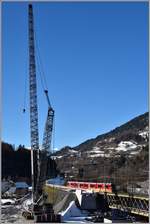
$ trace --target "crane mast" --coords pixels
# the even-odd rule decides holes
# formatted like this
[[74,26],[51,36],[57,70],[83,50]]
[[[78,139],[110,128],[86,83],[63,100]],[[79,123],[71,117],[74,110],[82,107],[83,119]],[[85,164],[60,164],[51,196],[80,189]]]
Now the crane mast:
[[51,151],[51,143],[53,127],[54,111],[52,107],[51,106],[48,94],[48,90],[44,90],[46,97],[46,98],[48,105],[48,110],[44,133],[43,137],[42,150],[39,150],[39,143],[38,122],[38,116],[37,95],[36,74],[35,52],[34,39],[34,28],[33,13],[33,9],[31,4],[29,4],[29,78],[30,100],[30,120],[31,142],[31,150],[32,154],[31,157],[32,177],[33,197],[33,201],[36,203],[41,194],[42,190],[42,187],[45,181],[49,176],[49,173],[47,169],[48,167],[48,159],[50,155]]
[[35,196],[37,185],[38,173],[40,172],[39,156],[39,142],[38,123],[38,115],[37,98],[37,94],[36,75],[35,56],[34,36],[34,28],[33,13],[33,9],[31,4],[29,4],[29,50],[29,81],[30,101],[30,120],[31,148],[31,157],[32,177],[32,181],[33,197],[33,201],[37,200],[36,199]]

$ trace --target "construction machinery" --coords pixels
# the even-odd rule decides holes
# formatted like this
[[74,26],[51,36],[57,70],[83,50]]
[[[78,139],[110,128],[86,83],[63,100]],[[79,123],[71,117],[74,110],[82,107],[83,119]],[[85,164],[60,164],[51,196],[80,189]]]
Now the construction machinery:
[[[42,147],[40,150],[39,143],[38,120],[37,92],[36,75],[36,68],[35,45],[34,25],[33,12],[33,8],[31,4],[29,4],[28,12],[29,26],[29,85],[30,107],[30,117],[31,151],[31,163],[32,185],[32,205],[29,210],[23,212],[24,216],[29,218],[34,217],[35,222],[60,222],[60,215],[54,214],[53,205],[46,203],[46,196],[43,192],[43,187],[45,182],[49,176],[48,168],[48,163],[51,151],[51,143],[53,127],[54,115],[54,111],[50,103],[47,89],[44,89],[44,91],[48,105],[48,110],[43,139]],[[25,112],[25,108],[23,111]]]

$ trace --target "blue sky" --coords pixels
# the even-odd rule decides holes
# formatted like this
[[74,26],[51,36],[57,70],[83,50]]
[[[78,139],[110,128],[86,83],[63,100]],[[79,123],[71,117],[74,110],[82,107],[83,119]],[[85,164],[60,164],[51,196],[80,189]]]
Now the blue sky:
[[[147,111],[148,111],[148,3],[133,3],[129,2],[123,3],[104,3],[100,2],[96,3],[33,3],[36,34],[45,76],[47,81],[51,103],[55,111],[55,130],[54,147],[60,148],[66,145],[75,146],[88,139],[108,131]],[[28,87],[28,7],[27,3],[13,3],[2,3],[2,21],[3,73],[3,111],[2,140],[16,145],[23,144],[30,147],[29,110],[29,103],[28,88],[26,96],[26,114],[22,113],[24,101],[25,79]],[[39,128],[41,142],[46,118],[47,108],[47,104],[39,79],[39,73],[37,70],[38,88]]]

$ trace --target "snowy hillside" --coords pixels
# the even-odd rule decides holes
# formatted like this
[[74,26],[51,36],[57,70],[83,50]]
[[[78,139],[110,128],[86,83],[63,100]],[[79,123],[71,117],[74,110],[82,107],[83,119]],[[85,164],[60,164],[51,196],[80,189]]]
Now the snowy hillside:
[[[94,139],[87,140],[87,141],[73,148],[68,146],[55,153],[53,157],[57,164],[58,169],[66,173],[71,176],[76,177],[84,176],[86,178],[96,178],[103,175],[104,165],[105,167],[105,174],[113,176],[116,168],[120,174],[120,175],[124,175],[126,168],[131,169],[131,174],[134,166],[137,171],[144,172],[143,169],[147,170],[148,158],[148,143],[149,139],[148,124],[148,113],[146,113],[137,117],[121,126],[116,128],[108,133],[98,136]],[[146,178],[145,174],[140,173],[142,177]],[[79,172],[82,168],[82,174]]]

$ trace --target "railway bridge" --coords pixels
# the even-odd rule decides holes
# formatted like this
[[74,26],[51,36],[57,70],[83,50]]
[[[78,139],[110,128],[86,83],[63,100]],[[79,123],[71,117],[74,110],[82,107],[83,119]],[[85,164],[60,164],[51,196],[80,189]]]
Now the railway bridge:
[[[107,202],[110,209],[115,209],[132,215],[139,216],[144,219],[148,220],[149,216],[149,198],[148,196],[132,195],[125,193],[118,194],[106,192],[97,192],[97,190],[92,189],[91,193],[98,193],[104,196],[104,198]],[[47,182],[46,187],[48,188],[50,187],[59,189],[70,192],[77,190],[77,189],[72,187],[66,186],[64,186],[49,184]],[[85,190],[81,189],[79,189],[84,191],[82,192],[89,192],[89,190],[83,189]]]
[[149,218],[149,200],[148,196],[138,196],[136,195],[120,194],[106,193],[106,197],[109,207],[113,209],[119,209],[119,210],[127,212],[133,214]]

